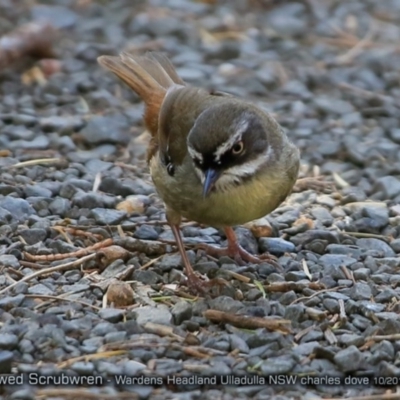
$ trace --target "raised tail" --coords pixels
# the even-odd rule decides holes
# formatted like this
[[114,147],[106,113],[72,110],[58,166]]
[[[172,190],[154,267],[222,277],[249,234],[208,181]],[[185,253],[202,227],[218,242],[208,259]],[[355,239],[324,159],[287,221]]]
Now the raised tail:
[[116,75],[142,98],[146,106],[144,118],[146,126],[153,136],[157,135],[158,125],[158,118],[161,106],[168,89],[172,86],[177,85],[184,85],[184,83],[179,77],[170,61],[166,57],[159,53],[149,53],[143,56],[137,56],[126,53],[122,53],[119,57],[109,56],[102,56],[98,58],[99,64],[113,72]]

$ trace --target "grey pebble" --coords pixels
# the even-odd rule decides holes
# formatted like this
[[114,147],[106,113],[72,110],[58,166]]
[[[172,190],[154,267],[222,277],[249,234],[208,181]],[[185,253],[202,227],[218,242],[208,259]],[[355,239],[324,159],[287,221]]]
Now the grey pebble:
[[14,356],[12,352],[10,351],[4,350],[0,350],[0,374],[10,374],[11,372],[12,363]]
[[77,362],[76,362],[71,365],[71,369],[81,375],[92,375],[94,371],[95,368],[93,363],[91,362],[87,362],[79,361]]
[[179,325],[184,321],[189,320],[192,316],[192,307],[190,303],[186,301],[180,301],[174,305],[171,310],[171,312],[174,322],[175,325]]
[[118,143],[127,144],[129,141],[129,128],[127,119],[121,115],[117,115],[113,116],[94,116],[89,120],[84,128],[80,132],[83,138],[90,144],[109,143]]
[[296,246],[292,243],[287,241],[280,238],[260,238],[259,241],[259,247],[261,252],[268,252],[273,254],[280,255],[287,252],[294,252]]
[[116,225],[120,223],[126,216],[126,212],[117,210],[113,210],[101,208],[95,208],[90,211],[90,216],[94,218],[97,223],[103,225]]
[[388,244],[381,240],[373,238],[361,238],[356,241],[357,246],[358,246],[363,249],[368,250],[375,250],[382,254],[383,257],[393,257],[395,256],[395,252],[393,250]]
[[143,224],[135,232],[133,236],[139,239],[150,240],[157,240],[159,236],[159,234],[152,226]]
[[32,245],[34,244],[45,240],[47,236],[47,232],[43,229],[39,229],[31,228],[32,229],[27,229],[20,232],[21,237],[23,237],[27,244]]
[[18,270],[20,265],[18,259],[13,255],[9,254],[3,254],[5,255],[0,255],[0,265],[7,267],[11,267]]
[[341,371],[345,372],[349,372],[362,370],[365,365],[365,357],[361,351],[354,345],[351,345],[335,354],[334,359],[335,364],[339,367]]
[[277,357],[272,357],[262,362],[260,369],[263,375],[269,376],[270,375],[287,374],[291,372],[294,367],[296,363],[294,359],[290,355]]
[[1,333],[0,331],[0,349],[3,350],[12,350],[16,348],[18,344],[18,337],[15,335],[11,333]]
[[36,284],[29,287],[28,292],[30,294],[48,295],[52,295],[55,293],[50,288],[43,284],[39,283],[40,284]]
[[102,308],[99,312],[99,316],[103,319],[109,322],[114,323],[121,321],[125,312],[122,310],[111,308]]
[[143,325],[149,322],[158,324],[167,325],[171,324],[173,318],[170,311],[166,308],[162,307],[157,307],[146,306],[133,310],[136,317],[136,320],[139,325]]
[[42,129],[46,132],[54,132],[52,131],[58,132],[61,134],[68,134],[80,129],[83,127],[84,123],[81,117],[77,116],[50,116],[52,117],[47,117],[39,119],[39,124]]
[[25,200],[11,197],[7,197],[0,201],[0,207],[6,210],[10,213],[17,219],[21,222],[23,222],[31,215],[36,213],[32,206]]

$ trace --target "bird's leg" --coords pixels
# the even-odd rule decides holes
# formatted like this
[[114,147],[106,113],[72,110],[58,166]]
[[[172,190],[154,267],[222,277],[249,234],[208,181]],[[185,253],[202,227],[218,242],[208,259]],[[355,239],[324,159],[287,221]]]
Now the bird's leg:
[[209,245],[200,245],[200,247],[206,251],[208,255],[219,257],[224,256],[228,256],[232,258],[240,265],[244,265],[247,263],[251,263],[255,264],[264,262],[265,261],[271,261],[275,266],[276,262],[276,258],[268,254],[265,254],[258,257],[253,255],[248,252],[240,245],[238,241],[235,233],[232,227],[225,227],[224,231],[227,238],[228,244],[227,248],[219,248]]
[[186,253],[182,237],[180,233],[179,226],[174,224],[170,224],[171,228],[175,238],[179,251],[181,255],[187,280],[188,287],[196,294],[202,294],[206,293],[208,289],[212,286],[223,286],[227,283],[220,279],[213,279],[209,281],[205,281],[201,279],[196,275],[194,270],[190,263]]

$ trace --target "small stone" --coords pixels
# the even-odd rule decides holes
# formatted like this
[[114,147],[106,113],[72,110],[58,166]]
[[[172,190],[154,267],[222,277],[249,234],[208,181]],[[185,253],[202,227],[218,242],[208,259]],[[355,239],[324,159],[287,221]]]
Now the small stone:
[[159,276],[156,272],[149,270],[138,270],[134,271],[133,276],[134,280],[141,282],[146,285],[152,285],[158,283],[161,279],[160,274]]
[[10,254],[5,254],[7,255],[0,255],[0,265],[3,266],[7,267],[11,267],[15,269],[19,269],[20,265],[18,260],[15,256]]
[[334,361],[339,368],[344,372],[349,372],[362,370],[365,362],[365,358],[362,352],[355,346],[351,345],[345,349],[341,350],[337,353],[336,353],[334,357]]
[[25,298],[24,294],[19,294],[15,296],[7,296],[0,299],[0,308],[6,311],[8,311],[12,309],[21,305]]
[[164,307],[157,307],[145,306],[134,310],[133,312],[136,316],[136,320],[139,325],[143,325],[149,322],[156,323],[164,325],[170,325],[172,321],[172,316],[168,308]]
[[3,350],[12,350],[16,348],[18,344],[18,337],[15,335],[11,333],[0,333],[0,349]]
[[373,238],[361,238],[356,241],[356,245],[363,249],[368,250],[375,250],[382,254],[385,257],[395,257],[395,253],[389,245],[385,242],[381,240]]
[[174,268],[181,266],[182,266],[182,260],[180,255],[178,254],[166,254],[162,259],[159,265],[159,267],[162,271],[167,272]]
[[0,374],[10,374],[11,372],[13,357],[14,357],[12,351],[2,350],[0,352]]
[[331,226],[334,220],[333,218],[327,209],[323,207],[315,207],[311,209],[311,215],[319,221],[322,225],[327,226]]
[[321,256],[318,262],[327,267],[339,267],[342,265],[346,266],[346,267],[350,266],[356,262],[357,262],[357,260],[351,257],[345,256],[346,255],[332,254],[326,254],[322,256]]
[[31,215],[36,213],[33,208],[26,200],[12,197],[7,197],[0,202],[0,207],[6,210],[10,213],[17,219],[21,222],[25,222],[26,219]]
[[327,97],[318,96],[314,98],[314,102],[317,109],[321,112],[328,114],[337,114],[341,115],[354,112],[354,108],[351,103],[339,99],[335,99]]
[[395,253],[400,253],[400,238],[398,239],[393,240],[390,244],[391,248],[393,249]]
[[54,294],[53,290],[49,289],[48,287],[43,284],[37,284],[30,287],[29,286],[28,293],[32,294],[47,295],[52,295]]
[[256,238],[267,237],[271,237],[273,233],[273,229],[270,224],[268,220],[264,217],[265,218],[258,219],[250,222],[244,225],[245,228],[249,229]]
[[90,217],[94,218],[96,222],[97,223],[103,225],[116,225],[118,224],[126,217],[126,213],[123,211],[113,210],[101,208],[93,208],[90,213]]
[[243,304],[239,301],[235,300],[230,297],[226,296],[220,296],[216,298],[211,300],[210,301],[210,308],[220,311],[230,313],[238,313],[236,312],[243,308]]
[[353,345],[357,347],[361,346],[364,342],[364,340],[363,336],[355,334],[343,334],[339,336],[338,337],[338,341],[345,346],[348,347]]
[[48,207],[50,211],[53,215],[58,215],[61,217],[65,217],[67,213],[70,210],[71,206],[71,201],[65,198],[57,198],[52,202],[50,203]]
[[47,117],[39,119],[39,124],[43,130],[43,131],[48,132],[57,132],[61,134],[68,134],[81,129],[83,127],[84,123],[81,117],[77,116],[50,116],[52,117]]
[[391,199],[399,195],[400,193],[400,180],[393,176],[388,175],[390,176],[385,176],[378,179],[375,184],[373,188],[374,193],[375,192],[381,192],[383,195],[385,199]]
[[151,226],[149,225],[141,225],[135,232],[133,236],[136,238],[146,240],[157,240],[159,236],[158,232]]
[[112,304],[116,307],[123,307],[131,305],[134,303],[134,293],[132,288],[129,284],[125,282],[115,281],[110,284],[107,290],[107,299],[108,303]]
[[39,229],[31,228],[32,229],[27,229],[20,232],[20,235],[23,237],[27,244],[32,245],[36,243],[41,242],[45,240],[47,236],[47,232],[43,229]]
[[76,362],[71,365],[71,369],[81,375],[92,375],[94,371],[94,364],[91,362],[87,362],[80,361]]
[[112,308],[102,308],[99,312],[99,317],[109,322],[114,323],[121,321],[123,317],[125,311]]
[[362,282],[356,282],[351,289],[351,298],[355,300],[367,300],[371,299],[372,295],[371,287],[367,284]]
[[113,208],[116,202],[115,198],[104,194],[98,193],[78,191],[72,198],[73,204],[81,208],[93,209],[100,208]]
[[116,209],[121,211],[125,211],[127,214],[131,214],[136,213],[143,214],[145,211],[146,206],[149,205],[150,202],[148,197],[143,195],[132,195],[127,197],[125,197],[127,198],[123,201],[117,204]]
[[264,237],[259,239],[259,247],[261,252],[267,252],[278,255],[281,255],[287,252],[289,253],[295,251],[295,245],[292,243],[288,241],[284,240],[280,238],[268,238]]
[[78,15],[70,9],[59,5],[49,5],[39,4],[32,6],[31,11],[33,20],[38,21],[50,23],[55,27],[60,28],[70,28],[75,25],[78,19]]
[[262,374],[267,376],[272,375],[286,374],[290,373],[296,364],[295,360],[290,356],[281,356],[279,357],[272,357],[266,360],[262,363],[260,367]]
[[190,319],[192,316],[192,308],[191,304],[186,301],[180,301],[174,305],[171,310],[175,325],[179,325],[184,321]]
[[128,376],[136,376],[144,369],[146,369],[146,365],[142,363],[133,360],[129,360],[124,363],[124,374],[126,374]]
[[87,123],[86,125],[80,132],[83,138],[90,144],[110,143],[123,144],[127,144],[130,139],[128,119],[122,115],[106,116],[101,116],[97,115],[92,117]]

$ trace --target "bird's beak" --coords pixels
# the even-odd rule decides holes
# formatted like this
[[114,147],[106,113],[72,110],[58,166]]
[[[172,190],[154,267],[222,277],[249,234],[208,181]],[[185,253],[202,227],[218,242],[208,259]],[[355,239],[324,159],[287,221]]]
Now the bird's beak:
[[210,168],[206,171],[204,184],[203,187],[203,197],[207,197],[210,192],[214,186],[219,177],[221,173],[218,171]]

